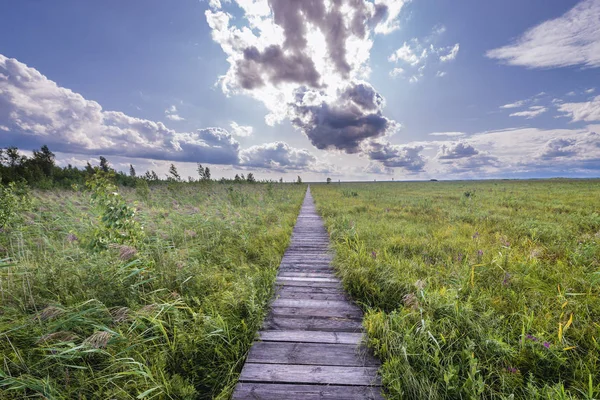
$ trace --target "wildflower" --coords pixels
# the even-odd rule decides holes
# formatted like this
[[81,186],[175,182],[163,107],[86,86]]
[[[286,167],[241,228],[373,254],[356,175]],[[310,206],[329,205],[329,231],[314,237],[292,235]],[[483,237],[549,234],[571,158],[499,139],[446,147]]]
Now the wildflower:
[[477,253],[478,257],[482,257],[484,253],[483,254],[483,250],[478,250]]
[[519,370],[517,368],[513,367],[508,367],[507,370],[507,372],[515,374],[515,373],[519,373]]
[[503,285],[505,285],[505,286],[509,284],[509,280],[511,279],[511,275],[509,273],[505,273],[505,276],[503,281]]
[[184,234],[186,235],[184,236],[187,236],[191,238],[193,238],[197,236],[197,233],[195,231],[191,230],[185,230]]
[[478,239],[479,237],[480,236],[478,232],[475,232],[472,236],[473,239]]
[[374,257],[374,260],[377,256],[377,255],[376,251],[372,251],[371,255],[373,259]]
[[69,233],[67,236],[67,241],[70,243],[74,243],[72,242],[77,241],[79,240],[76,235],[72,234],[74,233]]
[[536,342],[539,340],[538,338],[530,334],[527,334],[526,337],[526,339]]
[[462,262],[463,258],[464,257],[462,253],[460,253],[459,251],[458,256],[457,258],[459,262]]
[[544,347],[548,349],[550,348],[550,343],[545,341],[543,344]]

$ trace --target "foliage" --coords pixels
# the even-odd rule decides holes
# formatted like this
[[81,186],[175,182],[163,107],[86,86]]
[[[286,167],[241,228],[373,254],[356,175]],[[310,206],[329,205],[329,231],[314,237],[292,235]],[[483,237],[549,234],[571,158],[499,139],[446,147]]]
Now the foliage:
[[552,180],[539,181],[435,182],[342,184],[342,191],[335,185],[312,185],[311,189],[319,211],[324,217],[336,250],[335,264],[346,289],[368,311],[363,323],[369,335],[369,344],[384,363],[381,372],[390,399],[543,399],[600,398],[600,289],[596,274],[600,269],[600,220],[597,207],[600,194],[600,180]]
[[0,184],[0,229],[3,229],[13,224],[22,220],[22,213],[27,210],[30,204],[30,197],[27,187],[22,184],[18,185],[12,182],[5,186]]
[[[267,195],[266,185],[239,185],[235,189],[246,198],[243,208],[230,202],[226,184],[204,183],[172,183],[178,187],[171,193],[164,184],[150,186],[152,201],[136,204],[136,216],[147,232],[136,244],[114,244],[102,251],[92,251],[81,238],[90,237],[98,224],[96,215],[88,205],[93,191],[53,190],[32,192],[32,206],[20,231],[0,235],[0,248],[12,261],[0,265],[0,399],[46,398],[59,399],[225,399],[229,397],[249,348],[266,312],[277,268],[288,242],[305,189],[294,185],[275,185]],[[113,201],[111,180],[99,173],[94,185],[100,203]],[[118,200],[132,205],[138,196],[136,189],[120,186]]]
[[135,218],[135,210],[127,204],[126,200],[118,193],[117,188],[112,182],[114,178],[114,174],[102,171],[98,171],[86,182],[86,186],[90,192],[92,203],[99,212],[98,223],[94,229],[91,241],[92,247],[98,247],[105,248],[110,244],[126,244],[134,246],[144,238],[143,229],[139,223]]

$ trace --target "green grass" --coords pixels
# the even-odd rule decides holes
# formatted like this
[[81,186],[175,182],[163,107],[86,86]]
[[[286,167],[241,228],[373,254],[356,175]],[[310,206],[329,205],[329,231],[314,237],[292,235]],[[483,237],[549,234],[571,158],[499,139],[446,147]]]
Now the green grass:
[[24,214],[21,223],[0,233],[0,399],[40,398],[57,399],[175,399],[229,398],[247,351],[264,316],[278,265],[287,245],[305,190],[303,185],[223,185],[214,183],[182,184],[171,183],[152,187],[149,195],[142,189],[121,191],[127,203],[136,209],[135,219],[144,227],[136,244],[112,244],[104,250],[90,247],[99,224],[98,217],[87,193],[55,190],[33,192],[32,209]]
[[325,219],[337,252],[335,263],[346,289],[367,311],[364,323],[369,335],[369,344],[384,363],[381,370],[388,397],[394,399],[532,399],[600,398],[600,180],[550,180],[539,181],[439,182],[311,185],[319,211]]

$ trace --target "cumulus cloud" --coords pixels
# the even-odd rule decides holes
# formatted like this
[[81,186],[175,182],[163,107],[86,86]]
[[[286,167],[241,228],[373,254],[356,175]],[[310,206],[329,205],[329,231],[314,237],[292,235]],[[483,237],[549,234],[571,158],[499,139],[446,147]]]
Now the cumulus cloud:
[[590,101],[585,102],[571,103],[563,103],[558,105],[558,110],[564,113],[571,118],[573,122],[582,121],[594,122],[595,121],[600,121],[600,96],[596,96],[595,98]]
[[265,118],[267,124],[272,125],[288,120],[319,149],[336,149],[351,153],[357,152],[362,141],[383,136],[397,129],[397,124],[383,116],[384,100],[368,82],[363,81],[369,74],[368,62],[374,35],[390,33],[398,28],[398,18],[405,2],[396,0],[297,1],[277,0],[235,0],[235,4],[242,10],[245,24],[235,26],[226,4],[213,2],[211,9],[206,11],[206,18],[214,39],[228,56],[229,69],[218,81],[225,94],[246,94],[262,102],[269,111]]
[[543,106],[530,106],[529,110],[512,113],[508,116],[513,117],[523,117],[529,119],[536,117],[546,112],[547,108]]
[[409,172],[422,172],[426,162],[424,157],[420,153],[425,147],[418,145],[413,146],[409,145],[395,145],[385,141],[372,141],[365,146],[365,152],[371,160],[378,161],[384,166],[390,168],[402,168]]
[[97,102],[88,100],[79,94],[59,86],[36,70],[16,60],[0,55],[0,124],[8,128],[8,133],[2,134],[7,138],[26,140],[31,145],[47,144],[57,151],[84,154],[98,154],[98,153],[181,161],[198,161],[214,163],[237,163],[239,145],[228,132],[217,128],[202,129],[192,133],[180,132],[168,129],[163,123],[132,117],[118,111],[105,111]]
[[437,155],[437,159],[443,159],[447,160],[464,158],[473,156],[479,153],[473,146],[465,142],[461,141],[447,145],[445,144],[441,146]]
[[280,171],[289,170],[308,169],[317,162],[316,157],[304,149],[298,149],[290,147],[287,143],[280,142],[266,144],[253,146],[249,148],[245,149],[240,152],[240,165],[250,167],[269,169]]
[[363,172],[365,173],[381,175],[392,175],[394,172],[393,168],[385,167],[382,163],[378,162],[370,162],[367,166],[363,168]]
[[366,139],[379,137],[391,133],[397,129],[397,124],[382,115],[382,109],[384,105],[384,98],[376,92],[371,85],[365,82],[352,82],[341,88],[333,99],[323,93],[305,89],[296,90],[296,101],[291,105],[290,116],[293,125],[303,131],[315,147],[319,149],[339,149],[351,153],[357,153],[360,149],[360,144]]
[[600,67],[600,16],[600,0],[583,0],[562,16],[542,23],[528,30],[513,43],[487,52],[487,57],[499,60],[510,65],[523,66],[530,68],[548,68],[572,66]]
[[404,69],[402,68],[396,67],[390,71],[389,75],[394,78],[404,73]]
[[235,136],[242,137],[248,137],[252,136],[253,132],[253,127],[251,126],[243,126],[238,124],[234,121],[231,121],[230,125],[231,129],[231,133]]

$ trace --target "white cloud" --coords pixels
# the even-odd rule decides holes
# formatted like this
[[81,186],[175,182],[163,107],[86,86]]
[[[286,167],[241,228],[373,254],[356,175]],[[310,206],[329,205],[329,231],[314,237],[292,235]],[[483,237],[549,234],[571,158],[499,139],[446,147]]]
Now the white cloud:
[[167,119],[174,121],[183,121],[186,119],[178,115],[176,106],[172,105],[165,110],[165,115]]
[[415,39],[412,40],[416,42],[416,49],[413,49],[406,41],[402,46],[389,56],[388,60],[391,62],[396,62],[401,61],[409,64],[413,66],[419,65],[427,56],[427,48],[421,50],[417,40]]
[[296,149],[283,142],[275,142],[266,144],[253,146],[240,152],[241,166],[266,169],[277,171],[296,170],[305,170],[310,171],[314,169],[321,170],[322,166],[317,161],[316,157],[305,149]]
[[404,73],[404,70],[405,69],[397,67],[399,68],[395,68],[389,72],[390,76],[395,78],[396,77]]
[[585,102],[573,103],[563,103],[558,105],[558,110],[564,113],[571,118],[573,122],[582,121],[586,121],[591,122],[600,121],[600,96],[596,96],[595,98],[590,101]]
[[238,124],[234,121],[231,121],[230,125],[231,129],[231,133],[235,136],[242,137],[248,137],[252,136],[253,132],[253,127],[251,126],[243,126]]
[[600,67],[600,6],[600,0],[583,0],[565,14],[558,18],[546,21],[528,30],[513,43],[487,52],[487,57],[500,60],[510,65],[523,66],[530,68],[548,68],[572,66]]
[[500,108],[506,109],[515,108],[521,107],[526,104],[527,101],[525,100],[522,100],[507,104],[501,106]]
[[[205,13],[214,41],[218,43],[227,56],[229,69],[218,81],[225,95],[245,94],[263,103],[269,111],[264,120],[271,126],[287,119],[319,149],[336,149],[351,153],[357,151],[361,141],[383,136],[394,130],[397,124],[383,116],[383,97],[365,80],[371,72],[368,63],[375,35],[389,33],[398,28],[398,18],[405,2],[397,0],[355,0],[351,2],[263,0],[234,0],[239,8],[232,8],[232,14],[223,2]],[[233,12],[239,13],[240,8],[243,15],[233,23]]]
[[458,53],[459,49],[459,43],[455,44],[448,54],[440,56],[440,58],[439,58],[441,62],[446,62],[451,61],[455,59]]
[[584,91],[587,94],[591,94],[595,92],[595,88],[590,88]]
[[206,128],[191,132],[179,132],[169,129],[163,123],[132,117],[118,111],[105,111],[97,102],[84,99],[81,95],[59,86],[36,70],[16,60],[0,55],[0,124],[9,128],[9,132],[3,135],[14,135],[14,140],[26,141],[30,145],[47,144],[56,151],[84,154],[120,155],[130,157],[141,157],[179,161],[189,161],[194,160],[216,163],[237,163],[239,145],[227,131],[217,128]]
[[513,117],[524,117],[528,119],[530,119],[538,116],[546,112],[548,108],[541,106],[530,106],[528,111],[523,111],[512,113],[508,116]]
[[435,156],[439,159],[444,159],[448,160],[464,158],[470,157],[475,155],[479,153],[473,146],[464,141],[460,141],[454,143],[448,144],[444,144],[440,147],[437,155]]
[[452,131],[450,132],[437,132],[431,133],[428,135],[434,136],[438,136],[455,137],[467,135],[463,132],[460,132]]
[[[414,83],[418,82],[424,75],[424,70],[431,56],[436,55],[438,56],[434,63],[443,63],[451,61],[455,59],[458,53],[460,47],[458,43],[451,47],[436,47],[432,42],[437,40],[440,35],[445,31],[445,27],[435,27],[430,35],[421,40],[414,38],[408,42],[404,42],[402,46],[396,50],[388,57],[388,61],[397,64],[401,64],[403,68],[397,67],[390,71],[390,76],[395,77],[409,70],[405,75],[409,82]],[[435,76],[442,77],[446,75],[446,72],[438,70]],[[413,74],[414,69],[418,70]]]

